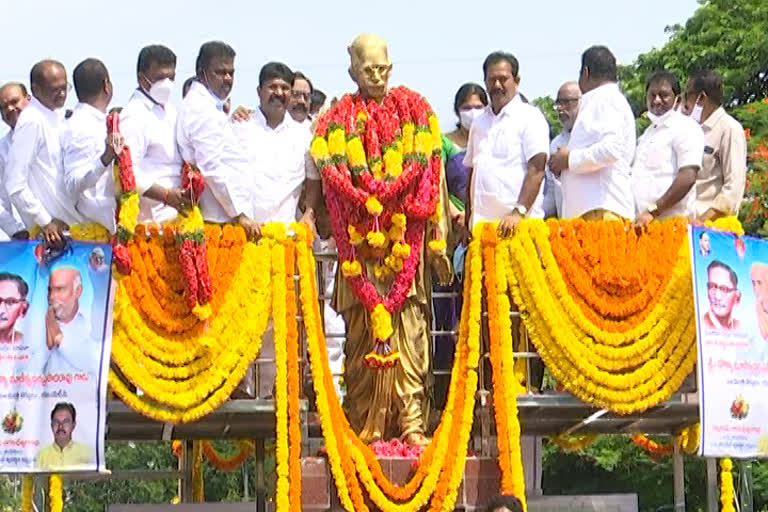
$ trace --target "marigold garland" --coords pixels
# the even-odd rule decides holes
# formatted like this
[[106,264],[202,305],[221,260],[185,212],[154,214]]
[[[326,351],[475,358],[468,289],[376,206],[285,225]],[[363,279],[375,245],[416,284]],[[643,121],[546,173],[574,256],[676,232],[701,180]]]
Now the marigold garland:
[[[302,438],[301,427],[300,402],[299,334],[297,326],[297,300],[294,275],[296,266],[295,261],[295,251],[292,240],[286,247],[285,253],[286,259],[286,272],[285,276],[286,288],[286,305],[287,331],[286,341],[287,361],[288,425],[289,454],[288,465],[289,480],[291,484],[289,488],[289,502],[296,509],[301,508],[301,442]],[[297,233],[305,225],[293,224],[291,229]],[[301,239],[294,243],[304,243]]]
[[674,451],[674,443],[660,443],[640,433],[631,435],[631,439],[633,443],[644,451],[650,456],[655,459],[656,458],[671,455]]
[[63,487],[61,475],[57,474],[51,474],[49,477],[49,490],[50,512],[62,512],[63,508]]
[[735,512],[735,492],[732,473],[733,465],[730,458],[724,458],[720,460],[720,494],[721,512]]
[[237,469],[249,458],[254,454],[254,445],[253,441],[243,440],[234,441],[237,449],[233,455],[229,456],[222,456],[210,441],[204,440],[201,443],[202,452],[206,459],[216,468],[223,471],[232,471]]
[[592,444],[598,439],[599,435],[592,435],[587,434],[583,435],[565,436],[557,435],[548,437],[549,441],[554,443],[562,450],[569,453],[581,451],[583,450]]
[[33,512],[34,477],[30,474],[24,474],[22,478],[21,510],[21,512]]
[[[139,197],[137,192],[130,149],[126,144],[115,159],[113,165],[114,182],[117,199],[116,211],[117,231],[112,241],[113,249],[113,261],[121,274],[130,274],[132,267],[131,261],[125,245],[132,237],[136,227],[139,211]],[[115,112],[110,112],[107,117],[107,134],[120,133],[119,124],[119,114]]]

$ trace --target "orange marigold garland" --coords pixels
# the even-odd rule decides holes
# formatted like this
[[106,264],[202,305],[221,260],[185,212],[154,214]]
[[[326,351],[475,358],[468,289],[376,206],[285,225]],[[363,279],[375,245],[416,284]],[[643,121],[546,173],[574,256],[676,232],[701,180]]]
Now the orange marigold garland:
[[[286,302],[286,315],[288,320],[286,341],[287,357],[288,412],[289,456],[289,480],[291,484],[289,488],[289,502],[295,507],[300,507],[301,501],[301,427],[300,404],[299,336],[297,325],[297,301],[294,276],[295,272],[295,253],[292,241],[286,248],[286,287],[287,291]],[[305,243],[301,239],[294,243]],[[294,225],[294,231],[298,227]]]

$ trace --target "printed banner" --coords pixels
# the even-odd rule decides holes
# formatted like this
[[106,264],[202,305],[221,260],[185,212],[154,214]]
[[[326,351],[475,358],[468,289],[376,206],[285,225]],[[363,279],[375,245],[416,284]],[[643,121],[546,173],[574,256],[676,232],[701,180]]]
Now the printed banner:
[[109,244],[75,243],[52,261],[39,242],[15,241],[0,243],[0,472],[63,472],[104,470],[105,402],[110,356],[112,324],[112,303],[110,299],[111,269],[111,248]]
[[701,428],[700,454],[710,457],[756,458],[768,456],[768,241],[750,237],[743,237],[699,227],[692,227],[690,232],[697,325],[698,349],[698,376]]

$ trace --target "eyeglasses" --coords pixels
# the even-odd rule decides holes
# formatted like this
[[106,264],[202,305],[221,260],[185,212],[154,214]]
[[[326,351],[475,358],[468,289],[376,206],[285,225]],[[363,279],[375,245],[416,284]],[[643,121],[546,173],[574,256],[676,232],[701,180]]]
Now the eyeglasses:
[[66,83],[65,85],[57,87],[41,86],[41,87],[45,93],[52,96],[58,94],[67,93],[72,90],[72,83]]
[[738,289],[730,287],[724,285],[720,285],[716,283],[708,282],[707,285],[707,289],[710,291],[718,291],[724,294],[731,293]]
[[558,106],[563,106],[579,101],[579,98],[557,98],[555,101],[555,105]]
[[0,307],[4,304],[8,306],[8,307],[12,307],[22,303],[25,302],[25,299],[12,298],[8,298],[0,297]]
[[55,428],[56,427],[69,427],[73,425],[73,423],[71,420],[67,419],[68,420],[59,421],[55,420],[51,421],[51,426]]

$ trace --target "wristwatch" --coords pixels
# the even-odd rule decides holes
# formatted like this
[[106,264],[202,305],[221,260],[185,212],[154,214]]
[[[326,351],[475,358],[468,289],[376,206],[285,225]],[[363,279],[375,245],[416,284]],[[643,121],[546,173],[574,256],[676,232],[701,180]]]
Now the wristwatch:
[[524,204],[518,203],[513,207],[513,212],[518,211],[521,216],[525,216],[528,212],[528,208],[523,205]]
[[656,203],[652,203],[648,205],[646,209],[648,213],[655,217],[658,213],[659,208],[658,207]]

